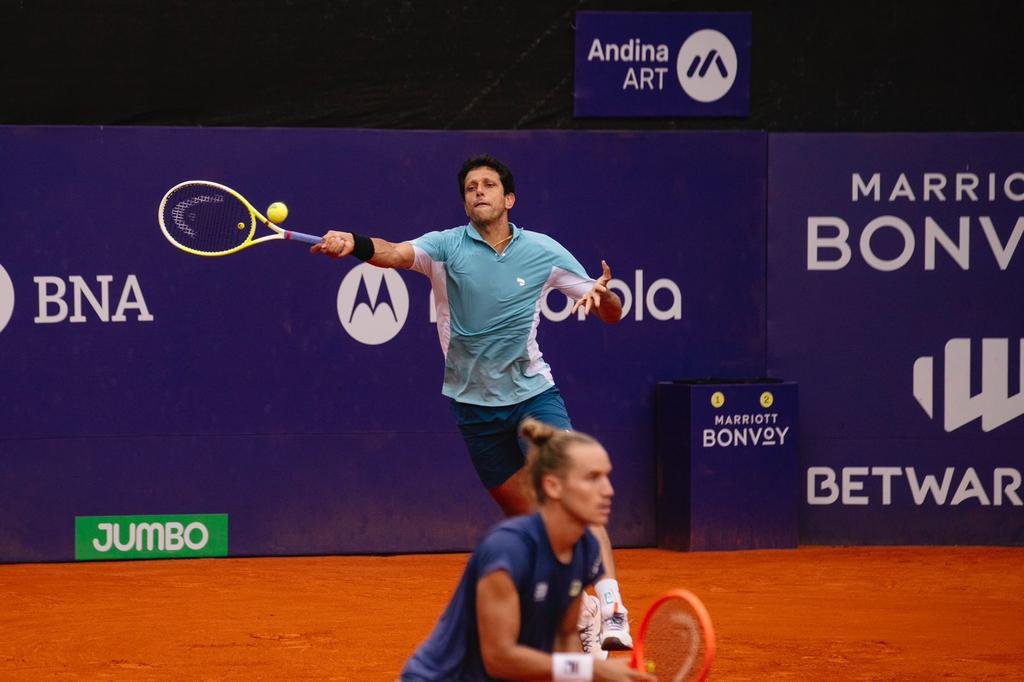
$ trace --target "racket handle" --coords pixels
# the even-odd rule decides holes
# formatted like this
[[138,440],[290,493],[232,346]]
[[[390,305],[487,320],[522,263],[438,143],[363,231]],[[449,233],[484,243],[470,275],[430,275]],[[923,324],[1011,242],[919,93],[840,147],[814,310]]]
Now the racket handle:
[[287,240],[293,240],[303,242],[310,244],[318,244],[322,242],[322,237],[299,232],[288,231],[284,231],[286,241]]

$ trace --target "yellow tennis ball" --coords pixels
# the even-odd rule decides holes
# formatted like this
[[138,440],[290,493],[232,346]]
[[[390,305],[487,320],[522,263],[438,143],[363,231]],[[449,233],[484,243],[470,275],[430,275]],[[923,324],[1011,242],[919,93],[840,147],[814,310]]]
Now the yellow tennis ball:
[[288,207],[282,202],[274,202],[267,208],[267,217],[272,223],[279,224],[285,221],[288,215]]
[[652,674],[655,672],[656,666],[654,660],[647,660],[645,664],[645,669],[647,673]]

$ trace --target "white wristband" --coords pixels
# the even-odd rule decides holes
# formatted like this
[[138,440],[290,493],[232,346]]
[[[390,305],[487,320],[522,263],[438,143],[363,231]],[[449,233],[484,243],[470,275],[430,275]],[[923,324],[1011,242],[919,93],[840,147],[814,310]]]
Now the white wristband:
[[555,653],[552,657],[552,679],[558,682],[590,682],[593,678],[593,658],[586,654]]

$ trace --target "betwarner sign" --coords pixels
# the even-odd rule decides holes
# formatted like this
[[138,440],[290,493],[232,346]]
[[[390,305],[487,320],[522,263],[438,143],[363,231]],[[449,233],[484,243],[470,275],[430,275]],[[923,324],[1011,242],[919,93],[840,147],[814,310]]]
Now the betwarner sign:
[[1024,135],[991,134],[781,134],[769,139],[768,280],[768,370],[799,382],[801,389],[802,542],[829,544],[1021,544],[1024,533],[1024,324],[1018,292],[1024,285],[1024,169],[1020,164]]

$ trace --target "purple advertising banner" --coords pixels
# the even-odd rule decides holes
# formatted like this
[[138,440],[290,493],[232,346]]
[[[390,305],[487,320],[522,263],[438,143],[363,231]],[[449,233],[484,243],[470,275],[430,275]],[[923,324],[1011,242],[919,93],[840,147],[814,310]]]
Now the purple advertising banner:
[[751,74],[752,22],[750,13],[714,13],[576,12],[574,115],[580,117],[740,117],[749,115]]
[[164,543],[200,551],[208,532],[195,518],[212,518],[223,525],[229,555],[401,552],[468,549],[501,516],[474,474],[441,388],[443,361],[426,277],[310,255],[303,244],[273,241],[223,258],[199,258],[172,248],[158,229],[157,207],[166,190],[185,179],[207,179],[233,187],[262,211],[274,200],[288,203],[287,228],[315,234],[338,227],[399,241],[466,222],[455,174],[465,157],[490,152],[512,166],[518,186],[512,222],[557,238],[596,276],[607,259],[626,312],[618,326],[570,316],[564,296],[555,292],[545,301],[538,339],[577,428],[596,435],[612,453],[617,496],[610,532],[619,546],[654,545],[653,395],[657,381],[710,377],[735,379],[765,374],[764,223],[766,136],[762,133],[403,132],[352,130],[0,127],[5,237],[0,252],[0,375],[4,406],[0,414],[0,561],[69,560],[75,556],[75,519],[125,519],[120,525],[91,529],[95,551],[132,541]]
[[800,384],[802,480],[801,541],[809,543],[894,544],[1024,544],[1024,307],[1016,296],[1024,287],[1024,263],[1019,252],[1024,229],[1024,136],[1017,134],[934,134],[848,135],[788,134],[770,136],[768,228],[768,371]]

